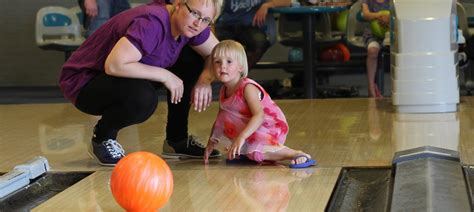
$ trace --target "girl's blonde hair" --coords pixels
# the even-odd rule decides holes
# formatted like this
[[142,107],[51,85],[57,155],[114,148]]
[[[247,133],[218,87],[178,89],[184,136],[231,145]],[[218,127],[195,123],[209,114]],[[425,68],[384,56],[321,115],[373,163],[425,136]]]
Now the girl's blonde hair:
[[238,61],[242,67],[243,70],[241,75],[242,77],[246,77],[248,73],[248,69],[247,58],[246,53],[244,48],[240,43],[233,40],[225,40],[221,41],[216,45],[212,51],[211,55],[212,63],[214,63],[215,58],[218,57],[223,56],[227,56],[236,59],[237,63]]

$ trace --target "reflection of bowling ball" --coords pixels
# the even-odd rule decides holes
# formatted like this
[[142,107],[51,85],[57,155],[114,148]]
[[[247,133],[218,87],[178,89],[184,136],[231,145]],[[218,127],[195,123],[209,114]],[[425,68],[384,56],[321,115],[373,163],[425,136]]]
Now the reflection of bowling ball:
[[342,51],[338,48],[334,46],[330,47],[329,47],[320,52],[320,61],[325,62],[343,61],[344,59],[344,55]]
[[[372,32],[373,35],[379,38],[384,38],[385,34],[388,30],[388,27],[385,27],[380,24],[377,20],[372,20],[370,23],[370,25]],[[383,15],[388,15],[391,13],[387,10],[383,10],[378,13],[381,13]]]
[[340,31],[346,31],[346,27],[348,14],[348,10],[346,10],[338,14],[336,23],[337,25],[337,29]]
[[290,49],[290,50],[288,54],[288,61],[291,62],[299,62],[303,61],[303,52],[301,48],[294,48]]
[[134,152],[121,159],[113,170],[110,181],[110,185],[112,193],[115,199],[122,207],[128,211],[156,211],[163,206],[164,206],[171,196],[173,189],[173,175],[167,163],[157,155],[147,152]]

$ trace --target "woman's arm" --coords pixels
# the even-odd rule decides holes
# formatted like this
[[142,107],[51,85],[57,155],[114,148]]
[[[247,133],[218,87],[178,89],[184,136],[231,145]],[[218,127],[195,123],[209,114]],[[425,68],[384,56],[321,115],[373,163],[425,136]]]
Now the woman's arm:
[[246,126],[234,141],[229,149],[228,154],[228,159],[234,159],[238,155],[240,155],[241,151],[241,147],[242,147],[246,139],[256,131],[261,125],[264,119],[264,113],[263,108],[261,104],[260,96],[261,90],[254,85],[248,84],[244,90],[244,96],[250,110],[252,116]]
[[192,97],[191,101],[194,105],[194,109],[199,112],[205,110],[210,104],[212,100],[212,91],[211,84],[214,79],[214,76],[211,69],[211,63],[210,59],[211,59],[210,55],[213,49],[219,42],[213,33],[211,31],[209,38],[202,44],[198,46],[191,46],[195,51],[205,58],[205,66],[196,84],[193,89],[191,97]]
[[171,93],[171,101],[174,103],[178,103],[182,97],[183,91],[183,83],[181,79],[166,69],[144,64],[139,62],[142,56],[140,52],[126,37],[122,37],[115,45],[106,60],[104,66],[106,74],[113,76],[119,77],[143,79],[153,81],[162,82]]
[[267,14],[268,14],[268,10],[269,8],[285,6],[290,6],[291,4],[291,0],[271,0],[262,4],[254,16],[252,25],[261,27],[264,26]]

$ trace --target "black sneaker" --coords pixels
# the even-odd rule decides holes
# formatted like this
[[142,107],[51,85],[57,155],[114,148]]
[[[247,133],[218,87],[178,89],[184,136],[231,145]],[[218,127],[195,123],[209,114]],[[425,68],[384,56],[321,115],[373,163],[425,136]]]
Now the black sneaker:
[[[186,139],[180,141],[169,143],[169,141],[165,140],[163,146],[163,150],[162,157],[165,158],[173,159],[196,158],[200,159],[204,158],[205,146],[200,142],[198,137],[191,135]],[[213,158],[221,156],[220,152],[216,150],[213,150],[209,158]]]
[[116,140],[110,139],[100,143],[92,142],[91,143],[89,150],[89,154],[94,158],[98,160],[99,164],[103,165],[104,166],[115,166],[117,162],[125,156],[125,152],[122,147]]

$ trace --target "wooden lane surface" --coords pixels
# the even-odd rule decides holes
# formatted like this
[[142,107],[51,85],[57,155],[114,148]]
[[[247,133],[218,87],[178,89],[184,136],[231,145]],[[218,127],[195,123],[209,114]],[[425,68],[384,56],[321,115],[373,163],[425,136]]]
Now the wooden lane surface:
[[[171,198],[162,211],[267,211],[323,211],[326,203],[329,199],[340,170],[336,168],[315,168],[304,170],[290,170],[286,168],[264,168],[260,169],[248,168],[218,170],[214,169],[208,170],[174,170],[175,189]],[[120,211],[120,207],[114,200],[109,188],[110,171],[98,171],[34,209],[33,211]]]
[[[300,100],[277,100],[291,126],[286,145],[295,149],[301,149],[312,155],[318,162],[318,166],[310,169],[310,173],[297,173],[287,168],[286,163],[268,166],[229,166],[225,164],[224,158],[213,160],[209,166],[204,166],[200,160],[177,161],[168,161],[175,178],[175,189],[171,199],[164,209],[166,211],[187,210],[231,210],[235,207],[257,210],[270,210],[280,208],[291,210],[319,211],[324,209],[342,167],[357,166],[389,166],[394,153],[399,146],[401,138],[419,136],[410,134],[420,132],[408,130],[411,124],[396,114],[388,98],[382,100],[356,99]],[[15,166],[37,155],[45,156],[54,171],[96,171],[92,175],[49,200],[34,210],[38,211],[61,210],[89,211],[94,210],[115,211],[120,208],[114,201],[108,188],[108,184],[111,168],[101,167],[87,155],[87,146],[90,141],[91,131],[98,118],[83,114],[69,104],[26,104],[22,105],[0,105],[0,172],[7,172]],[[144,123],[126,128],[120,132],[118,139],[127,152],[142,150],[160,154],[163,144],[166,119],[166,103],[160,102],[158,108],[151,118]],[[446,131],[440,132],[447,140],[458,139],[448,146],[459,149],[464,164],[472,165],[474,161],[474,134],[474,97],[463,97],[457,114],[450,116],[436,126],[446,125]],[[207,138],[218,109],[218,104],[214,102],[205,113],[191,112],[189,123],[190,132],[202,138]],[[281,204],[276,204],[274,199],[280,199]],[[265,194],[255,196],[255,192]],[[419,126],[428,126],[421,122]]]

